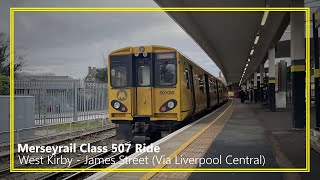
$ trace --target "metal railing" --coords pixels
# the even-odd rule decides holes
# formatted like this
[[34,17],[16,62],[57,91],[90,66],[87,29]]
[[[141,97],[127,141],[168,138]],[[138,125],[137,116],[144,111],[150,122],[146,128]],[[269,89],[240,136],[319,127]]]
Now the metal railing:
[[107,108],[107,83],[88,82],[84,82],[80,80],[27,80],[29,81],[15,80],[15,96],[35,96],[35,125],[53,124],[76,121],[95,119],[107,118],[108,109]]

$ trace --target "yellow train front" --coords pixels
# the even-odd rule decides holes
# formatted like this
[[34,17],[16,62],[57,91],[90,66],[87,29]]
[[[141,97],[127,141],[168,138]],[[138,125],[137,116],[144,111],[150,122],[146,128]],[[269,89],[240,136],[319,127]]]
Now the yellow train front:
[[211,108],[227,99],[227,92],[223,83],[191,61],[173,48],[161,46],[142,46],[138,47],[127,47],[114,51],[109,55],[108,64],[108,90],[109,120],[116,124],[116,130],[117,138],[131,140],[134,142],[145,142],[172,132],[177,126],[193,117],[193,116]]

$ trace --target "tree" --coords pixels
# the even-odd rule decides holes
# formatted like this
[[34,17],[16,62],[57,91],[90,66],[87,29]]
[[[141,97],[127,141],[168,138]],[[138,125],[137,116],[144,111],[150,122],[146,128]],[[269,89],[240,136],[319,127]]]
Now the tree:
[[9,76],[0,75],[0,95],[9,95],[10,91],[10,83]]
[[107,74],[108,70],[107,67],[102,68],[98,69],[97,68],[96,78],[98,81],[107,83],[108,81],[108,72]]
[[[9,95],[10,89],[10,44],[8,36],[4,33],[0,33],[0,95]],[[20,54],[19,56],[16,52],[15,56],[14,71],[15,73],[22,68],[23,64],[23,58]]]
[[102,61],[104,68],[99,68],[95,71],[97,71],[96,76],[97,77],[95,77],[98,81],[107,83],[108,81],[108,70],[107,63],[107,59],[103,54],[102,56]]
[[[10,76],[10,44],[8,36],[4,33],[0,33],[0,75],[9,76]],[[15,52],[15,56],[14,71],[15,73],[21,69],[23,65],[23,56],[16,53]]]

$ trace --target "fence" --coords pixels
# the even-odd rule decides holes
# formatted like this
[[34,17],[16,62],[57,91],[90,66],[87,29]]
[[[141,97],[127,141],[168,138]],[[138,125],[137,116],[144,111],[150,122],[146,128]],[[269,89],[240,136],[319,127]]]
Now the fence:
[[31,80],[29,81],[15,80],[15,96],[35,96],[35,124],[38,125],[62,123],[66,122],[105,118],[107,117],[107,83],[99,83],[85,82],[78,80]]

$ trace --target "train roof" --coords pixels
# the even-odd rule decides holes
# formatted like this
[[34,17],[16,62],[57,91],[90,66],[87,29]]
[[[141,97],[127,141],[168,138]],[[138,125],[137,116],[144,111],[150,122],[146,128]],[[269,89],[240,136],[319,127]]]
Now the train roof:
[[140,52],[140,47],[144,47],[146,52],[161,52],[178,51],[174,48],[168,47],[167,46],[153,45],[149,45],[145,46],[130,46],[118,49],[111,52],[110,55],[127,54]]
[[199,64],[195,62],[187,56],[179,51],[178,52],[179,54],[183,56],[190,61],[196,66],[199,68],[200,68],[207,73],[207,74],[212,76],[222,83],[224,84],[222,81],[210,73],[200,65]]

